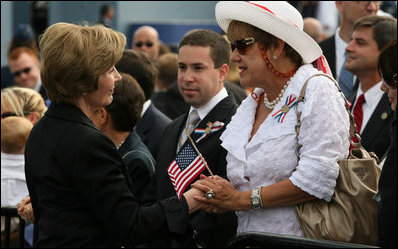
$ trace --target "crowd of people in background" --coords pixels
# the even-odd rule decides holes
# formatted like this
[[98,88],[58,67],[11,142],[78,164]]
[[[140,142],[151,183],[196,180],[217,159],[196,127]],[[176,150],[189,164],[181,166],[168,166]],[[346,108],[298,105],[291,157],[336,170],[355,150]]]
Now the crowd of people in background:
[[[103,4],[97,24],[73,24],[61,22],[50,25],[38,40],[29,25],[20,24],[8,47],[6,67],[2,67],[1,80],[1,207],[17,207],[19,215],[27,221],[25,237],[27,247],[199,247],[225,248],[230,240],[244,232],[253,231],[303,237],[293,205],[316,199],[331,201],[339,171],[338,161],[348,157],[350,150],[349,119],[344,103],[349,103],[363,147],[377,155],[382,171],[377,195],[378,207],[378,247],[396,247],[397,191],[396,187],[397,97],[396,6],[386,1],[291,1],[237,2],[222,1],[216,4],[215,16],[222,33],[204,29],[194,29],[184,34],[175,52],[162,41],[157,30],[148,24],[136,29],[129,45],[124,34],[114,30],[115,7]],[[308,84],[305,103],[298,104],[297,99],[305,80],[320,72],[332,76],[338,83],[340,90],[326,77],[313,77]],[[295,127],[297,123],[295,107],[302,111],[300,136],[296,137]],[[324,16],[324,7],[335,13],[335,20]],[[17,233],[17,221],[12,219],[12,232]],[[299,161],[296,154],[297,145],[301,144]]]

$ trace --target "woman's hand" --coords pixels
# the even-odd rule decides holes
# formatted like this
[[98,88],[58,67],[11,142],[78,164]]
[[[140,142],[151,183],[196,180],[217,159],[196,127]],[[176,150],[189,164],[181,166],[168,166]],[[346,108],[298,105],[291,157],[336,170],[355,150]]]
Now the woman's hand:
[[189,208],[189,214],[190,214],[204,207],[206,205],[194,199],[194,196],[199,195],[203,195],[203,194],[200,190],[192,188],[191,189],[187,191],[183,194],[186,200],[187,204]]
[[18,214],[24,219],[33,223],[34,221],[34,217],[33,210],[30,198],[30,196],[23,198],[21,202],[17,204]]
[[201,179],[192,184],[191,187],[200,190],[205,193],[211,190],[214,194],[214,197],[210,199],[203,195],[195,195],[194,198],[199,202],[206,204],[203,209],[209,212],[214,212],[218,213],[228,211],[226,210],[231,210],[235,211],[248,209],[251,206],[250,201],[250,196],[246,202],[244,198],[248,191],[244,192],[239,192],[230,182],[223,178],[218,176],[212,176],[208,177],[201,175],[200,177]]

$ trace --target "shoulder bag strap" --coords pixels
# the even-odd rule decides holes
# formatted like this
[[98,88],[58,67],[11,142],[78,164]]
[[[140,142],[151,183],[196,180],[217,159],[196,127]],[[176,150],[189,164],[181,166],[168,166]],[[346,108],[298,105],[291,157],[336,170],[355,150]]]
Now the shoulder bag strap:
[[[300,92],[300,96],[299,96],[297,105],[295,105],[295,109],[297,116],[297,123],[295,127],[296,132],[296,136],[298,143],[298,145],[296,149],[296,154],[299,158],[300,157],[299,153],[299,149],[300,149],[302,145],[300,144],[298,139],[300,131],[301,123],[301,111],[298,111],[298,104],[301,102],[305,102],[305,95],[306,89],[310,79],[311,79],[317,76],[324,76],[332,80],[339,91],[344,101],[347,113],[349,114],[350,120],[350,143],[356,148],[362,147],[361,146],[361,139],[358,133],[357,132],[356,123],[355,125],[354,117],[350,111],[348,106],[348,102],[341,90],[338,84],[334,78],[326,74],[322,73],[318,73],[313,75],[307,79],[302,88]],[[358,143],[354,143],[352,140],[353,135],[354,137],[355,135],[358,139]]]

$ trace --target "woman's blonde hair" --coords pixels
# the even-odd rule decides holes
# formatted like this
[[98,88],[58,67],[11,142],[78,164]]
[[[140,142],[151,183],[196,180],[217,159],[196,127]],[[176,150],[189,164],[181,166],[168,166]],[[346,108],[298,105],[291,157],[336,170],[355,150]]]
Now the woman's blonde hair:
[[76,98],[96,90],[98,86],[99,77],[112,67],[121,58],[126,42],[126,37],[121,33],[101,25],[88,26],[88,24],[78,25],[60,22],[50,26],[39,39],[39,43],[41,58],[41,79],[50,100],[55,103],[66,103],[73,104]]
[[18,116],[24,117],[24,113],[29,112],[29,113],[34,112],[38,114],[38,119],[42,118],[47,109],[45,102],[41,95],[33,89],[22,87],[18,87],[9,87],[1,89],[1,107],[8,112],[14,112]]

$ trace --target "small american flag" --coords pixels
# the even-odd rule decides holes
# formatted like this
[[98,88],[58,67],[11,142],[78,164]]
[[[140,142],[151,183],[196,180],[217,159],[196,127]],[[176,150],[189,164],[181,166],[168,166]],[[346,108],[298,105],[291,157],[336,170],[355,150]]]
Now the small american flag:
[[180,198],[182,194],[185,189],[192,181],[194,179],[205,169],[206,165],[201,159],[201,158],[193,147],[190,142],[186,142],[177,155],[175,159],[169,166],[167,171],[168,171],[169,176],[179,198]]

